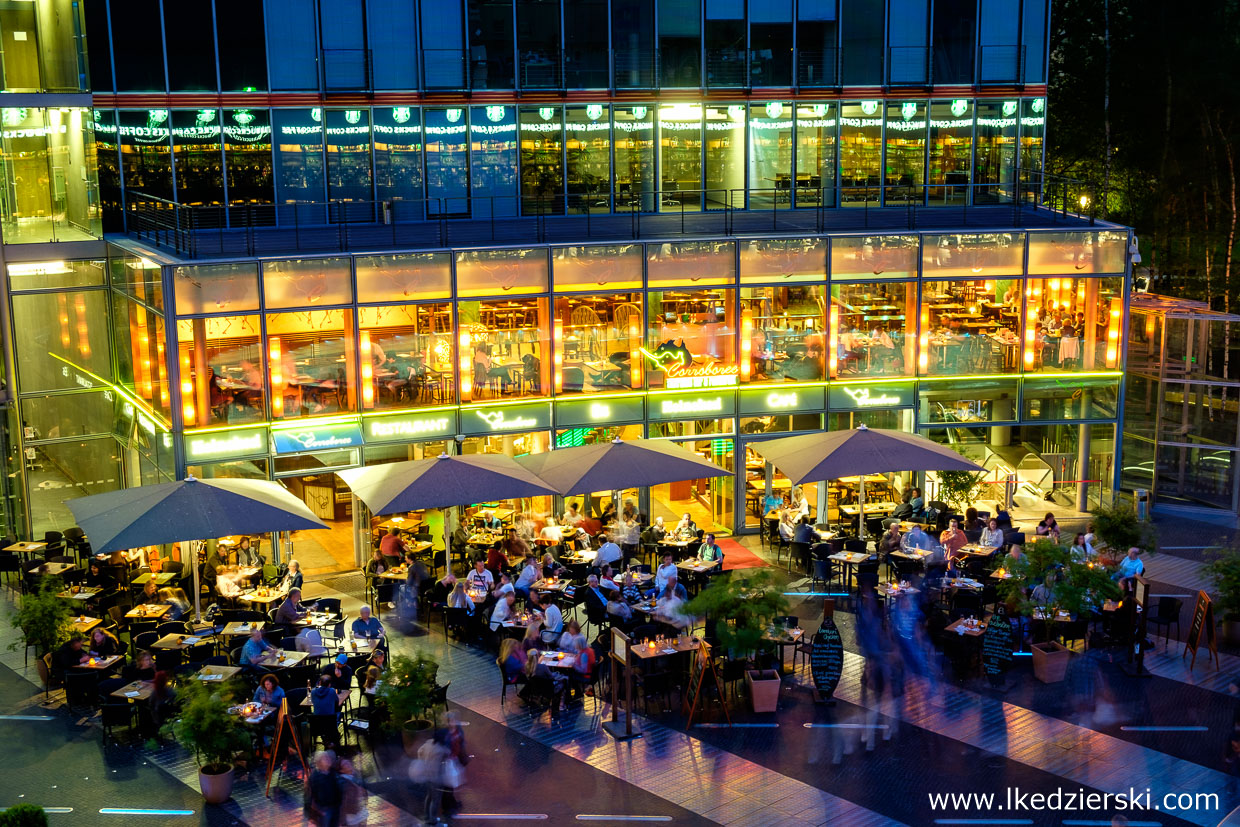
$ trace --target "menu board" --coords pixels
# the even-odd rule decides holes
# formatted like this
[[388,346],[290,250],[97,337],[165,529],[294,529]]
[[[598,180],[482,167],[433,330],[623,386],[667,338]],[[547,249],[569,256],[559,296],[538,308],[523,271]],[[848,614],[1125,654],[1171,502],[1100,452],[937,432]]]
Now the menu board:
[[843,649],[841,635],[832,618],[824,617],[820,626],[813,639],[811,650],[811,672],[815,687],[819,694],[828,698],[832,696],[841,678],[843,665]]
[[991,684],[997,686],[1001,684],[1013,660],[1012,629],[1007,617],[1004,605],[1000,602],[995,613],[990,619],[983,636],[982,649],[982,660],[985,673]]
[[1191,654],[1190,669],[1194,667],[1198,649],[1201,645],[1203,632],[1206,638],[1205,642],[1214,658],[1218,669],[1219,663],[1213,613],[1212,602],[1205,591],[1199,589],[1183,657]]

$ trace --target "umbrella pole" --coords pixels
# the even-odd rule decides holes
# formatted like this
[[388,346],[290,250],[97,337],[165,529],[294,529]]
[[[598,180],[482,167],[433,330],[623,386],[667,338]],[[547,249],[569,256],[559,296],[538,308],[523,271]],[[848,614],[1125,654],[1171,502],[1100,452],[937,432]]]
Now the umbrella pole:
[[866,518],[864,509],[865,503],[865,489],[864,484],[866,475],[862,474],[859,484],[859,538],[863,543],[866,538]]
[[191,543],[191,549],[189,554],[191,566],[193,570],[194,592],[194,609],[195,623],[201,623],[199,567],[197,557],[197,551],[193,549]]

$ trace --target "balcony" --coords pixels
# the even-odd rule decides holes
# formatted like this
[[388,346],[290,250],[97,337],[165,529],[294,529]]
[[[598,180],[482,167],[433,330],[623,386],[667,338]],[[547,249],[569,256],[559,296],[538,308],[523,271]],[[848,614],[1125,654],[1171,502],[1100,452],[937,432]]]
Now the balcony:
[[373,88],[371,57],[370,49],[323,49],[321,53],[321,84],[325,94],[368,92]]

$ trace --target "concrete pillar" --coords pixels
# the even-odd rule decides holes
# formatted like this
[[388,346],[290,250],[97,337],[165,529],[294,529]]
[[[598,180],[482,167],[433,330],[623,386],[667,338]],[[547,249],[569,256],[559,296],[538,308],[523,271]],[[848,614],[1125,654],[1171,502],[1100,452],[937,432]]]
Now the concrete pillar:
[[[1089,469],[1091,449],[1091,424],[1082,424],[1077,427],[1079,431],[1076,476],[1077,480],[1076,505],[1077,510],[1083,512],[1088,510],[1088,483],[1083,480],[1089,479]],[[1081,403],[1083,414],[1091,403],[1089,390],[1084,390],[1082,396]]]
[[[1016,419],[1015,400],[1011,398],[1002,398],[992,401],[993,419],[1000,420],[1011,420]],[[1011,426],[993,426],[990,430],[990,446],[995,447],[1002,447],[1010,445],[1011,435]]]

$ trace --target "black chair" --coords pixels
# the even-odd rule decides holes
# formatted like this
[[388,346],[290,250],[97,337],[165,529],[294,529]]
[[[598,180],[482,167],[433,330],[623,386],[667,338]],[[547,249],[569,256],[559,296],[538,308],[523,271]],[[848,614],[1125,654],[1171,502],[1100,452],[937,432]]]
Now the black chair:
[[156,630],[144,631],[133,636],[132,638],[135,650],[149,650],[154,643],[162,637]]
[[470,635],[470,619],[467,608],[454,608],[448,607],[445,611],[445,632],[448,637],[468,642]]
[[[1161,627],[1166,627],[1168,634],[1170,625],[1174,624],[1177,628],[1176,640],[1179,641],[1180,631],[1180,618],[1183,602],[1180,598],[1164,596],[1159,598],[1155,613],[1148,618],[1148,623]],[[1170,639],[1169,634],[1165,638],[1165,650],[1169,643]]]
[[96,672],[73,669],[69,669],[64,673],[63,680],[67,704],[72,709],[88,709],[93,710],[97,705],[97,696],[98,680]]
[[18,555],[0,552],[0,573],[3,573],[6,584],[10,584],[11,578],[9,573],[17,573],[19,576],[19,583],[22,570],[20,559]]
[[109,740],[119,744],[114,735],[116,728],[123,727],[132,731],[136,728],[135,705],[128,703],[118,703],[113,700],[105,703],[101,707],[101,718],[100,722],[105,742]]
[[181,575],[185,569],[185,567],[183,563],[179,561],[169,560],[162,561],[161,573],[167,573]]
[[809,543],[793,541],[790,545],[788,567],[790,571],[793,558],[799,561],[803,570],[807,570],[810,552],[811,547]]
[[844,540],[843,545],[845,552],[865,553],[867,550],[868,542],[860,539],[855,538]]
[[187,630],[185,622],[181,621],[168,621],[158,624],[155,630],[161,637],[170,634],[186,634]]
[[310,742],[311,750],[315,743],[321,741],[325,748],[331,748],[338,744],[340,739],[339,726],[339,717],[335,714],[312,714],[309,716]]

